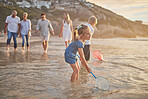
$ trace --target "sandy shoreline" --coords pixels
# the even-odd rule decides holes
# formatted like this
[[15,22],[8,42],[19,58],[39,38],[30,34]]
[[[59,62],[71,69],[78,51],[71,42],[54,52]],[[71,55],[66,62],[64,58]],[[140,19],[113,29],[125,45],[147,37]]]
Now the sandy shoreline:
[[[33,46],[35,45],[32,43],[40,43],[41,45],[41,40],[40,36],[31,36],[29,41],[32,47]],[[64,43],[63,38],[59,38],[57,34],[56,36],[50,36],[49,43],[55,41],[60,41]],[[0,37],[0,47],[6,47],[7,37]],[[17,41],[18,47],[21,47],[22,42],[22,38],[17,38]],[[12,37],[10,45],[10,47],[13,47],[14,42],[13,41],[13,37]]]

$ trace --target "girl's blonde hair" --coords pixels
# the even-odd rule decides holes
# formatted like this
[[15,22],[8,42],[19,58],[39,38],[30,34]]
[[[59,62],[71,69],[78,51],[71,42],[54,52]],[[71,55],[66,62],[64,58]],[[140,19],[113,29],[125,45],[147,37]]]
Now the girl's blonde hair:
[[74,40],[77,40],[77,37],[85,32],[83,31],[89,27],[87,26],[82,24],[76,28],[74,32]]
[[69,14],[67,13],[63,13],[67,16],[66,17],[64,20],[69,24],[71,19],[70,18]]

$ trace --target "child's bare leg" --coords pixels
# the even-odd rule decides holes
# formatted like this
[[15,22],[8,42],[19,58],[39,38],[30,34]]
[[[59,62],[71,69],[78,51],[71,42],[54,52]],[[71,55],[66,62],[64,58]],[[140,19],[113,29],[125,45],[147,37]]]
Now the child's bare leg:
[[79,77],[79,73],[80,69],[78,62],[79,61],[76,62],[78,70],[78,74],[76,78],[76,81]]
[[[85,62],[81,61],[82,66],[86,67],[84,65],[84,63]],[[89,61],[86,61],[87,65]]]
[[71,77],[71,81],[74,82],[76,79],[78,75],[79,71],[77,67],[77,64],[70,64],[71,68],[72,66],[73,72]]
[[68,47],[68,43],[69,42],[65,41],[66,49]]
[[70,42],[68,39],[68,44],[69,46]]

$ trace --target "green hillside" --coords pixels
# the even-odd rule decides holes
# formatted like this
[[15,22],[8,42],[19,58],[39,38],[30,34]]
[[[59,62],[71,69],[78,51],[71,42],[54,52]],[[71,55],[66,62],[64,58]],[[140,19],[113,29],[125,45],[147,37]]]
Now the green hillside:
[[[94,6],[91,8],[85,5],[84,3],[80,2],[80,6],[81,6],[79,9],[74,7],[73,8],[67,7],[65,7],[65,10],[60,10],[54,6],[52,7],[54,8],[47,9],[47,8],[43,6],[41,9],[35,8],[21,8],[16,5],[12,6],[11,5],[3,6],[5,5],[0,5],[1,12],[0,15],[0,31],[4,29],[5,21],[6,17],[11,14],[12,9],[13,10],[15,10],[18,12],[18,16],[22,19],[23,12],[27,12],[29,14],[28,18],[31,20],[33,24],[32,25],[34,28],[36,25],[37,19],[40,18],[40,14],[44,12],[46,13],[47,17],[47,19],[49,19],[53,25],[54,29],[55,27],[55,32],[58,34],[60,31],[60,23],[63,17],[63,13],[66,12],[68,12],[73,22],[73,26],[75,27],[81,23],[87,22],[88,18],[93,15],[94,15],[97,17],[98,21],[98,23],[95,28],[96,34],[95,32],[94,37],[103,37],[101,38],[112,37],[148,37],[148,25],[141,24],[143,23],[129,20],[120,15],[117,14],[107,9],[105,9],[99,6],[92,3],[90,3]],[[33,20],[31,19],[35,19]]]

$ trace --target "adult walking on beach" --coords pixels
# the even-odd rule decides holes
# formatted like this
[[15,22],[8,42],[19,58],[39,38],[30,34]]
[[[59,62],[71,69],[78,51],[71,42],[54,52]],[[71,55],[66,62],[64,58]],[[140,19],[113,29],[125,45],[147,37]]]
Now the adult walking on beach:
[[16,39],[19,34],[20,36],[20,25],[21,27],[20,23],[20,19],[17,15],[17,11],[13,10],[11,15],[9,16],[7,16],[5,23],[5,27],[4,32],[6,36],[7,33],[7,46],[6,50],[9,50],[9,46],[11,41],[12,35],[13,37],[14,45],[14,49],[16,52],[17,48],[17,39]]
[[68,45],[68,43],[69,45],[72,39],[73,28],[72,21],[70,18],[69,14],[68,13],[64,13],[63,18],[64,16],[64,20],[62,20],[62,24],[61,29],[59,36],[60,37],[61,37],[63,32],[63,38],[65,42],[66,46],[67,49]]
[[25,38],[26,36],[26,40],[27,50],[29,50],[29,36],[31,36],[31,22],[28,18],[27,20],[28,15],[25,11],[23,14],[23,20],[21,22],[21,29],[22,43],[22,50],[25,50],[25,45],[24,47],[25,42]]
[[54,31],[52,26],[49,20],[47,19],[46,18],[46,14],[44,13],[41,14],[41,19],[39,19],[37,24],[36,31],[34,32],[38,33],[39,29],[41,33],[41,38],[43,46],[44,52],[45,53],[47,53],[48,45],[48,43],[50,35],[49,31],[49,29],[52,34],[53,35],[54,35]]

